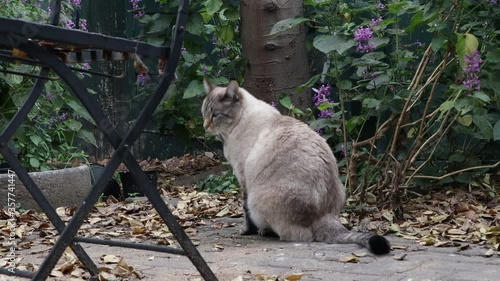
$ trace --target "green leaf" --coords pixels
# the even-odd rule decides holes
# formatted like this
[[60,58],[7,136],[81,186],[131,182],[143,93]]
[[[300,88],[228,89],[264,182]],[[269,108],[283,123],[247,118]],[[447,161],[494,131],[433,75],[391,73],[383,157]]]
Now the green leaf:
[[346,40],[340,36],[334,35],[320,35],[315,37],[313,42],[313,46],[320,51],[327,54],[333,51],[337,51],[341,56],[346,51],[352,47],[356,46],[356,42],[352,39]]
[[206,10],[207,13],[212,16],[219,11],[223,4],[223,1],[221,0],[207,0],[202,4],[205,6]]
[[457,119],[458,123],[459,123],[464,126],[469,127],[472,123],[473,116],[469,114],[464,116],[459,116]]
[[388,10],[390,13],[397,14],[401,11],[406,4],[406,1],[400,1],[398,2],[387,4]]
[[295,18],[291,18],[279,21],[273,26],[269,35],[274,35],[279,33],[284,32],[292,28],[305,22],[306,22],[310,20],[307,18],[297,17]]
[[96,139],[93,133],[87,130],[79,130],[77,134],[78,137],[86,142],[91,144],[95,146],[96,147],[98,147]]
[[472,34],[468,33],[462,34],[456,33],[457,37],[457,42],[456,49],[457,55],[459,59],[460,64],[463,68],[465,62],[464,61],[465,56],[468,55],[472,54],[472,52],[478,48],[478,43],[479,45],[477,38]]
[[481,115],[475,115],[473,118],[473,122],[479,129],[483,138],[488,140],[489,139],[493,138],[493,128],[492,126],[485,116]]
[[291,109],[292,108],[292,104],[291,100],[289,96],[286,95],[281,98],[280,99],[279,101],[281,105],[288,109]]
[[349,80],[344,80],[340,81],[340,88],[344,90],[350,90],[352,87],[352,82]]
[[203,21],[202,17],[198,14],[193,14],[191,15],[190,16],[186,27],[186,31],[194,35],[199,35],[202,33],[203,29]]
[[500,120],[498,120],[495,125],[493,129],[493,139],[496,141],[500,140]]
[[76,120],[72,119],[70,121],[69,119],[66,123],[69,129],[73,131],[79,131],[81,128],[82,127],[82,123]]
[[381,101],[377,99],[373,98],[367,98],[362,101],[363,107],[371,109],[374,108],[378,107],[380,105]]
[[448,111],[454,107],[455,103],[454,101],[444,101],[446,102],[442,103],[440,107],[439,106],[440,111],[444,112]]
[[44,141],[40,137],[36,135],[30,135],[29,137],[31,141],[32,141],[35,146],[38,146],[40,142]]
[[38,159],[34,158],[30,158],[29,161],[30,165],[34,168],[38,168],[40,165],[40,161]]
[[204,87],[202,82],[198,80],[194,80],[190,82],[183,95],[183,99],[187,99],[199,96],[202,96],[205,92]]
[[313,6],[317,6],[331,3],[334,1],[330,0],[305,0],[304,3],[304,5]]
[[234,40],[234,29],[232,25],[226,25],[219,28],[219,37],[221,40],[223,44],[227,44]]
[[322,110],[329,109],[335,106],[335,104],[333,103],[324,102],[318,106],[317,109],[321,111]]
[[436,36],[438,37],[434,37],[431,42],[432,46],[433,47],[431,47],[434,53],[436,53],[441,49],[443,45],[447,40],[447,38],[443,36]]
[[486,60],[490,61],[494,63],[499,63],[500,61],[500,50],[498,49],[492,51],[487,53],[486,56]]
[[475,98],[480,100],[486,103],[489,103],[490,101],[490,97],[486,94],[485,93],[480,91],[475,91],[477,92],[474,92],[472,96]]
[[75,114],[83,118],[89,122],[94,125],[96,125],[95,121],[93,120],[91,116],[88,112],[81,104],[74,100],[69,100],[71,101],[66,102],[67,107],[68,106],[72,109]]
[[18,75],[9,74],[5,75],[5,81],[12,87],[21,84],[23,81],[23,77],[19,75]]
[[348,131],[348,132],[352,133],[357,126],[363,124],[365,120],[364,119],[363,117],[359,116],[353,116],[353,117],[349,119],[346,123],[346,128]]

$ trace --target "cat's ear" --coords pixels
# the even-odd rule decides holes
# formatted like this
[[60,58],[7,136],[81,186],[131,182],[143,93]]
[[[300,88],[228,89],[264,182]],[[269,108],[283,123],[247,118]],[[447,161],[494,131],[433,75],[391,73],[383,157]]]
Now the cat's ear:
[[237,82],[237,81],[232,80],[227,87],[226,92],[226,96],[236,101],[240,100],[239,86]]
[[209,94],[216,86],[214,85],[209,81],[205,78],[203,82],[204,87],[206,94]]

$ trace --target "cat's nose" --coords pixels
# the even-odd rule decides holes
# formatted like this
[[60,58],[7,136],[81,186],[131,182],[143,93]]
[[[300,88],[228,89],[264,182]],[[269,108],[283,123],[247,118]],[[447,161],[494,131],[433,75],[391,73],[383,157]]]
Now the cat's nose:
[[206,129],[210,127],[211,125],[211,120],[210,118],[207,118],[205,119],[204,120],[203,126],[205,130]]

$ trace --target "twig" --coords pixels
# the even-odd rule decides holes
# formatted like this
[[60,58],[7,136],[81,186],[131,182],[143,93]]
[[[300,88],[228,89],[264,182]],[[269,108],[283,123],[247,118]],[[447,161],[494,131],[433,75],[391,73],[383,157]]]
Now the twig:
[[426,175],[418,176],[414,176],[413,178],[427,179],[431,179],[440,180],[450,176],[464,172],[471,171],[471,170],[484,169],[496,168],[496,167],[500,166],[500,162],[499,160],[496,164],[479,166],[471,167],[455,171],[438,177],[434,176],[424,176]]

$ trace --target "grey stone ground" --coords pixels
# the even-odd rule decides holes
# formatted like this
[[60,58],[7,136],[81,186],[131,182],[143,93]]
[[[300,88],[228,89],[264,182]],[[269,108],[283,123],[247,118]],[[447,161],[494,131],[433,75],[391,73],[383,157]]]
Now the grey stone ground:
[[[210,226],[205,226],[198,229],[199,251],[220,280],[232,280],[240,276],[249,277],[257,274],[285,276],[294,273],[305,273],[301,280],[323,280],[327,281],[360,280],[416,280],[500,280],[500,260],[497,255],[487,258],[482,255],[487,251],[484,247],[476,245],[465,251],[459,251],[455,248],[443,248],[420,246],[414,242],[389,235],[388,238],[396,248],[388,256],[376,257],[369,254],[359,258],[359,263],[345,263],[338,260],[367,251],[355,245],[331,245],[320,243],[298,243],[282,242],[273,238],[264,238],[256,236],[239,236],[237,227],[216,229]],[[101,255],[110,254],[122,256],[127,264],[134,267],[144,276],[144,280],[202,280],[194,267],[186,257],[129,249],[83,244],[86,251],[96,262]],[[46,252],[35,254],[32,248],[29,252],[23,252],[24,260],[39,264]],[[241,219],[222,218],[221,220],[240,223]],[[407,256],[402,260],[394,259],[403,255]],[[222,251],[215,246],[216,244],[223,247]]]

